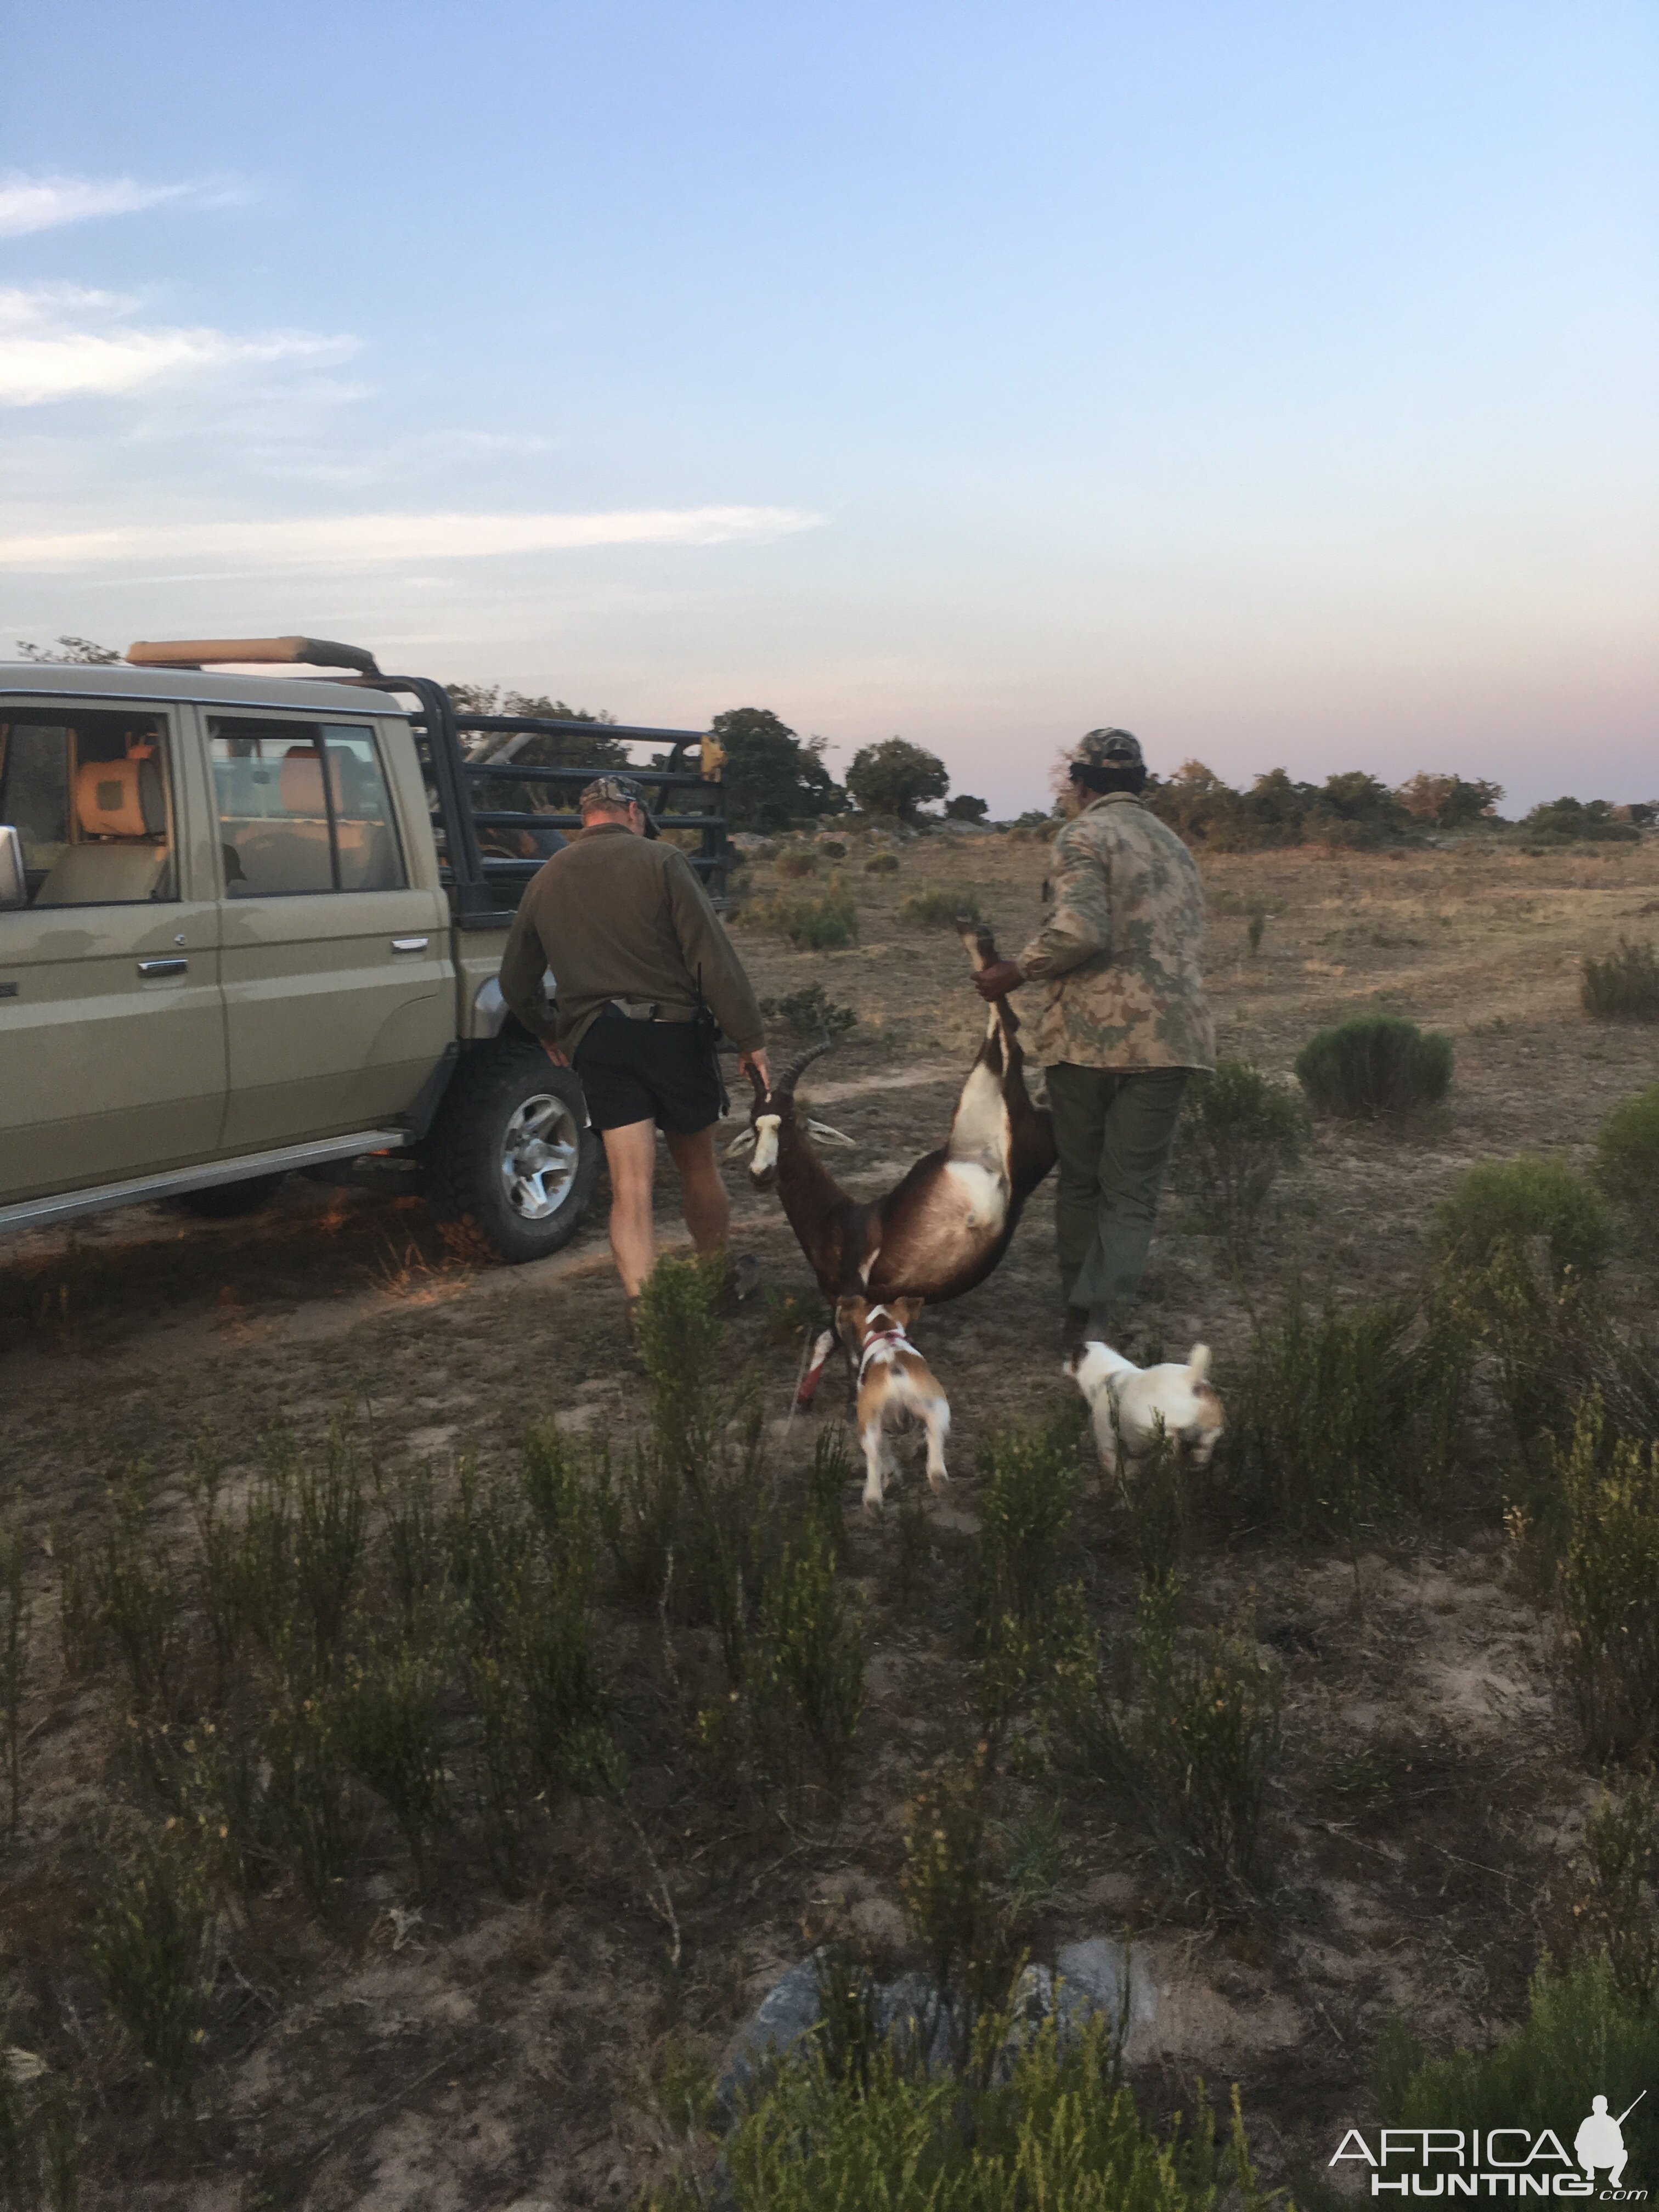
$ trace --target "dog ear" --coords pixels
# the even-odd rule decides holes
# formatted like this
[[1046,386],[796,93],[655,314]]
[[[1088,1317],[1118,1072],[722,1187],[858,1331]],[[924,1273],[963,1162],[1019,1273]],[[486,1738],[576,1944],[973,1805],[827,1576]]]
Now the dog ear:
[[837,1329],[844,1334],[850,1330],[861,1340],[869,1310],[867,1300],[856,1295],[848,1295],[837,1299],[835,1310],[835,1321]]
[[891,1308],[901,1327],[908,1330],[920,1316],[924,1309],[925,1299],[918,1296],[907,1296],[892,1302]]

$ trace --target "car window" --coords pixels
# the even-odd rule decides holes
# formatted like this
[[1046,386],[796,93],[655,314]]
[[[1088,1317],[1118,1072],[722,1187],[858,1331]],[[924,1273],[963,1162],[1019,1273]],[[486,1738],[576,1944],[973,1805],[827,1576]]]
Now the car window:
[[217,716],[210,720],[210,743],[227,894],[232,899],[344,890],[398,890],[407,881],[374,732],[364,726]]
[[0,820],[19,831],[31,905],[40,907],[173,901],[178,896],[171,799],[171,740],[165,718],[61,706],[37,710],[17,709],[0,722]]

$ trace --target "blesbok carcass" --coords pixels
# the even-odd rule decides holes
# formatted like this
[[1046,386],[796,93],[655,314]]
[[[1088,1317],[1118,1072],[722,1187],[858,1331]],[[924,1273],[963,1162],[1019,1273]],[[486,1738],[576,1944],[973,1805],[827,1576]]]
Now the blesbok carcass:
[[[1054,1164],[1056,1154],[1049,1113],[1034,1106],[1026,1090],[1017,1018],[1004,999],[991,1006],[986,1038],[961,1090],[946,1144],[926,1155],[884,1197],[862,1201],[843,1191],[823,1164],[796,1109],[795,1088],[806,1067],[829,1048],[827,1041],[800,1054],[768,1089],[756,1079],[750,1129],[738,1146],[754,1140],[749,1176],[757,1191],[775,1188],[831,1310],[847,1296],[884,1304],[909,1297],[933,1305],[957,1297],[983,1281],[1002,1259],[1027,1199]],[[976,970],[999,957],[990,927],[962,921],[957,928]],[[830,1332],[820,1337],[801,1395],[811,1396],[829,1351]]]

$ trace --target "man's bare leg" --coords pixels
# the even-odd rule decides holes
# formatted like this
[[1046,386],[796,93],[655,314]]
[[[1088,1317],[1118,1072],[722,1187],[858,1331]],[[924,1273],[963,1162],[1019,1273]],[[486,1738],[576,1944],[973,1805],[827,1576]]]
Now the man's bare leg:
[[713,1127],[690,1135],[665,1131],[669,1151],[681,1177],[684,1216],[698,1253],[706,1255],[724,1251],[729,1236],[730,1206],[726,1187],[719,1171]]
[[629,1300],[635,1299],[650,1273],[655,1258],[653,1217],[656,1123],[647,1119],[602,1132],[612,1192],[609,1231],[614,1260]]

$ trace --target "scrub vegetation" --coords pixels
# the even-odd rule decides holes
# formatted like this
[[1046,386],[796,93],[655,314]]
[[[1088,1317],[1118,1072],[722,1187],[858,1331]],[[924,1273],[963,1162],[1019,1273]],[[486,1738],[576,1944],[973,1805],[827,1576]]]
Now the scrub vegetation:
[[[1059,1376],[1048,1185],[989,1284],[917,1326],[953,1407],[951,1486],[936,1498],[908,1465],[881,1524],[865,1522],[834,1363],[811,1411],[789,1411],[822,1307],[775,1205],[733,1182],[739,1243],[765,1260],[769,1293],[726,1316],[703,1271],[674,1256],[652,1281],[633,1364],[601,1232],[532,1275],[489,1269],[428,1224],[419,1200],[293,1182],[264,1216],[213,1224],[136,1209],[0,1255],[0,1376],[9,1420],[0,1578],[0,2202],[33,2208],[495,2203],[1240,2207],[1320,2173],[1348,2124],[1578,2124],[1594,2090],[1621,2109],[1655,2074],[1659,1358],[1651,1323],[1651,1033],[1585,1011],[1579,985],[1659,890],[1656,842],[1471,836],[1435,852],[1366,841],[1363,792],[1348,836],[1235,853],[1201,841],[1223,1068],[1192,1091],[1133,1349],[1147,1361],[1209,1343],[1229,1429],[1207,1470],[1158,1449],[1103,1479],[1079,1401]],[[838,1040],[811,1074],[848,1188],[875,1192],[939,1139],[985,1019],[952,932],[913,927],[905,900],[958,907],[967,854],[975,903],[1013,951],[1035,922],[1047,853],[1032,833],[918,838],[889,873],[855,825],[837,872],[792,881],[759,849],[738,937],[781,1042]],[[1068,1943],[1119,1938],[1156,2005],[1056,2034],[1026,2002]],[[817,1959],[820,2027],[737,2100],[715,2094],[734,2034],[781,1973]],[[907,1973],[936,1991],[931,2045],[878,2001]],[[1455,1079],[1430,1116],[1396,1110],[1424,1060]],[[1359,1024],[1368,1044],[1316,1054],[1335,1088],[1295,1079],[1305,1047]],[[1626,2124],[1633,2158],[1653,2156],[1646,2104]]]

